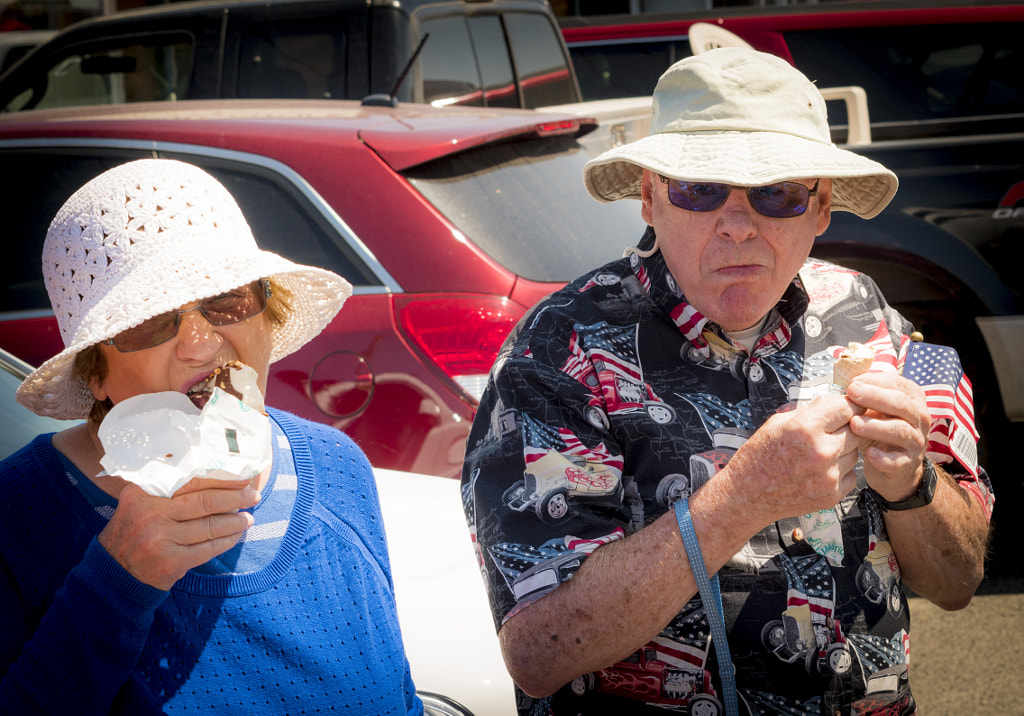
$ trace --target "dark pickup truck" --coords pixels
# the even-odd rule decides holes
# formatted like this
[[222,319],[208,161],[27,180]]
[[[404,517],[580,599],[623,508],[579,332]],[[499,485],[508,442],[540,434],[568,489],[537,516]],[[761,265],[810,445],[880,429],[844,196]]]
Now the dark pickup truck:
[[199,0],[126,11],[77,22],[41,45],[0,77],[0,112],[60,107],[192,99],[272,98],[362,100],[369,95],[393,96],[404,102],[528,108],[580,101],[579,91],[556,20],[546,0]]

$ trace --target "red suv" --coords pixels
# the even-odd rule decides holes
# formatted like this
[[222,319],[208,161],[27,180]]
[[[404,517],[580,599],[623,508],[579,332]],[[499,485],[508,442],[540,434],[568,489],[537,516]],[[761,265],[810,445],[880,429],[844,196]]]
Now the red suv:
[[0,214],[5,217],[5,260],[0,268],[0,346],[36,365],[63,347],[40,275],[41,247],[49,221],[74,190],[109,167],[141,157],[174,157],[201,166],[230,188],[248,218],[260,245],[298,262],[330,268],[352,281],[356,292],[332,324],[307,347],[271,366],[268,401],[276,407],[339,427],[355,438],[376,466],[449,476],[460,473],[465,439],[491,364],[507,332],[535,301],[592,266],[617,257],[643,233],[638,203],[598,204],[587,195],[580,177],[588,155],[576,140],[594,125],[578,118],[523,110],[427,106],[369,107],[346,101],[235,100],[141,104],[21,113],[0,117],[0,173],[10,179],[0,198]]

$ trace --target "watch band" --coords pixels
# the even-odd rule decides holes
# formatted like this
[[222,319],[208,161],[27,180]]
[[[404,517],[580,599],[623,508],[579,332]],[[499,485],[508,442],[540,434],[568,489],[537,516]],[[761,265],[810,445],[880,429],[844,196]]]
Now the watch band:
[[933,501],[937,480],[937,474],[933,462],[926,457],[923,461],[923,474],[921,483],[917,493],[906,499],[895,502],[890,502],[886,500],[876,491],[872,489],[875,498],[883,512],[894,511],[905,511],[929,505]]

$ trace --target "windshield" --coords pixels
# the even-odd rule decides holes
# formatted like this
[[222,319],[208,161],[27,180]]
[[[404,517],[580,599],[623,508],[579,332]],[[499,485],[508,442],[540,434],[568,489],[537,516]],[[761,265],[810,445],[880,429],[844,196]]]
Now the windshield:
[[625,248],[638,242],[644,231],[640,201],[622,200],[608,204],[597,202],[587,193],[582,180],[583,166],[591,157],[571,135],[494,144],[452,155],[404,172],[409,181],[473,242],[502,265],[524,278],[545,282],[565,282],[622,255]]

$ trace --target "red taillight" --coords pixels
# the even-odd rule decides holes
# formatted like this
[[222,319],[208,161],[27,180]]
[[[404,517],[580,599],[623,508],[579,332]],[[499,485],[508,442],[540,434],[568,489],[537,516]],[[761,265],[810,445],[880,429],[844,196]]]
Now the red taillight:
[[574,134],[580,130],[580,120],[556,120],[538,124],[536,127],[537,134],[541,136],[546,136],[566,134]]
[[429,359],[476,401],[481,397],[488,373],[505,338],[525,312],[524,307],[507,299],[492,296],[469,294],[435,294],[431,295],[395,296],[394,302],[397,321],[405,337]]

